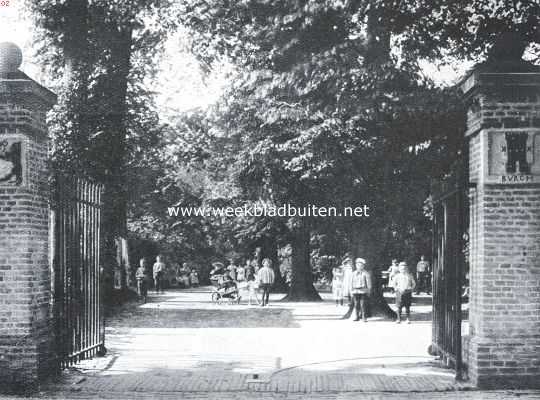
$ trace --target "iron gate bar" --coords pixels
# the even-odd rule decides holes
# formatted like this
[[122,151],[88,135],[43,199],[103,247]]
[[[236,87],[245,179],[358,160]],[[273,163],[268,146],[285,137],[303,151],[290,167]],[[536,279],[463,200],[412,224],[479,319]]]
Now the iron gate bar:
[[83,359],[93,356],[104,348],[104,323],[101,310],[100,271],[99,266],[101,199],[101,186],[79,178],[67,178],[63,176],[57,176],[55,182],[54,202],[52,207],[54,220],[53,273],[54,279],[53,290],[56,342],[57,352],[61,367],[66,367]]
[[464,246],[463,234],[465,231],[467,210],[465,192],[467,177],[465,164],[459,159],[454,165],[450,174],[442,180],[432,184],[433,212],[433,240],[432,244],[433,258],[433,321],[432,348],[436,354],[440,355],[445,363],[454,367],[456,372],[456,379],[461,380],[463,376],[461,333],[462,318],[461,311],[462,266],[465,261],[463,252]]

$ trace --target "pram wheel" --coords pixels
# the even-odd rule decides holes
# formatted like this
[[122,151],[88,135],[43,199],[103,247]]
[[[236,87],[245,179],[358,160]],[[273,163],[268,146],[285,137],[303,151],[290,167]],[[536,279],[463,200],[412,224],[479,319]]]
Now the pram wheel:
[[211,298],[212,302],[218,304],[220,304],[221,300],[221,295],[217,292],[213,292]]

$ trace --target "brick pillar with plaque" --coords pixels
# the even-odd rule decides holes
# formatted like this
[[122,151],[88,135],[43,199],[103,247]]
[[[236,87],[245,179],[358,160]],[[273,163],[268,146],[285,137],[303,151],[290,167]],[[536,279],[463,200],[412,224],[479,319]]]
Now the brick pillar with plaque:
[[461,86],[467,109],[467,138],[469,158],[469,198],[470,210],[469,245],[470,277],[469,329],[464,360],[468,366],[469,377],[477,386],[485,388],[540,387],[540,68],[521,60],[525,45],[515,34],[503,34],[493,48],[486,62],[479,65],[462,81]]
[[0,43],[0,375],[1,391],[14,387],[31,388],[42,377],[53,372],[56,365],[52,343],[50,312],[51,275],[49,264],[49,192],[48,139],[46,123],[46,114],[56,101],[56,96],[19,70],[22,60],[21,50],[13,43]]

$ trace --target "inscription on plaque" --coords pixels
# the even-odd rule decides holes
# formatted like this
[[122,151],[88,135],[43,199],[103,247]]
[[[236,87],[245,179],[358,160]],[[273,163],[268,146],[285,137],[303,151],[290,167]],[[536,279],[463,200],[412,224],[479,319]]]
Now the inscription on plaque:
[[533,175],[502,175],[501,178],[501,183],[530,183],[534,182],[534,178]]
[[488,141],[488,172],[486,178],[488,182],[508,184],[532,183],[539,180],[540,166],[540,159],[539,155],[540,133],[527,131],[491,131],[487,133]]
[[23,184],[23,141],[19,138],[0,138],[0,185],[5,186],[19,186]]

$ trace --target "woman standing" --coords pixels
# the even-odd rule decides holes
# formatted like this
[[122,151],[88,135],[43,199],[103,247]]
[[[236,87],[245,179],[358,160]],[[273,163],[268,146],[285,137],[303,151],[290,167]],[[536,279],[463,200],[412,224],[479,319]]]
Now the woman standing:
[[248,295],[248,306],[252,306],[252,298],[257,305],[260,305],[259,301],[257,297],[258,282],[256,278],[256,276],[253,270],[254,269],[248,269],[247,273],[246,274],[247,285]]
[[235,264],[233,259],[231,259],[230,262],[229,266],[227,268],[229,275],[233,281],[235,281],[237,280],[236,273],[237,268]]
[[236,269],[236,281],[239,283],[241,283],[245,281],[246,279],[246,272],[245,267],[240,264]]
[[397,259],[392,259],[392,263],[386,272],[388,273],[388,287],[393,291],[394,291],[393,282],[395,274],[396,276],[399,272],[399,267]]
[[332,293],[337,307],[339,304],[343,305],[343,279],[344,273],[341,266],[335,266],[332,271]]

